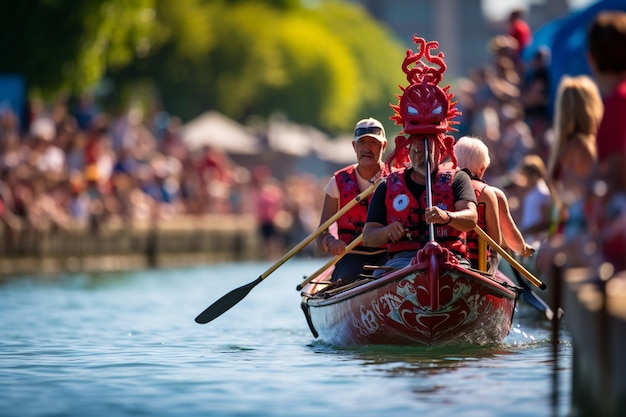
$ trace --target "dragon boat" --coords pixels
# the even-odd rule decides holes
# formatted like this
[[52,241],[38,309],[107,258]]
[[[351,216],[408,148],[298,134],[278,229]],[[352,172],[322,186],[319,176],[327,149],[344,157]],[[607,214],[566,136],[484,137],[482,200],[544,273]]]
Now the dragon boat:
[[436,346],[462,344],[490,344],[500,342],[509,333],[517,301],[521,292],[511,279],[499,271],[492,275],[476,270],[462,267],[452,253],[431,240],[417,253],[408,266],[401,269],[387,271],[380,277],[362,276],[354,282],[346,285],[329,281],[332,267],[307,284],[301,291],[301,305],[310,329],[314,336],[325,343],[338,346],[380,345],[399,345]]

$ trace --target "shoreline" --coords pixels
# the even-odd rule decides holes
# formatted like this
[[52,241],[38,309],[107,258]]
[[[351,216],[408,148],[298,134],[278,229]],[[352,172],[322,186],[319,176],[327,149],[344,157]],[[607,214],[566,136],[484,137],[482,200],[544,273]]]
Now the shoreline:
[[258,232],[257,222],[252,215],[204,215],[200,216],[181,216],[152,223],[148,222],[103,226],[91,231],[87,226],[73,228],[69,230],[55,230],[45,231],[0,229],[0,281],[24,275],[44,276],[65,273],[87,273],[125,271],[155,268],[165,268],[233,261],[262,260],[262,245]]

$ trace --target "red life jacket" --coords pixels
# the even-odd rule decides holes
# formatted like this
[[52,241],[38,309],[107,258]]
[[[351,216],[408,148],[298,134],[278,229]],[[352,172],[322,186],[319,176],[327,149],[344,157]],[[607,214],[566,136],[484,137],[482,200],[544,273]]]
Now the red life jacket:
[[[479,198],[483,191],[487,186],[487,184],[479,180],[472,178],[472,186],[473,186],[477,201],[477,209],[478,217],[477,224],[481,229],[486,230],[485,211],[486,207],[484,202],[478,202]],[[470,261],[472,268],[478,269],[479,249],[479,235],[473,230],[467,232],[467,257]],[[489,247],[487,246],[486,256],[488,261],[490,257]]]
[[[405,170],[392,173],[386,178],[386,200],[387,224],[398,221],[408,230],[407,236],[394,243],[389,243],[389,255],[403,251],[416,251],[422,248],[429,239],[429,228],[424,216],[426,205],[426,192],[422,193],[418,201],[408,188],[405,181]],[[456,169],[445,169],[440,167],[432,184],[432,204],[444,210],[455,211],[452,185]],[[465,243],[466,233],[458,230],[448,225],[434,224],[435,240],[444,247],[466,257],[468,252]]]
[[[372,192],[367,198],[362,200],[355,205],[337,220],[338,232],[338,238],[348,244],[362,233],[367,215],[368,206],[373,194]],[[341,208],[355,199],[361,192],[358,183],[355,165],[351,165],[338,171],[334,175],[339,191],[339,202]],[[366,247],[359,245],[355,250],[367,250]],[[387,248],[384,244],[383,248]]]

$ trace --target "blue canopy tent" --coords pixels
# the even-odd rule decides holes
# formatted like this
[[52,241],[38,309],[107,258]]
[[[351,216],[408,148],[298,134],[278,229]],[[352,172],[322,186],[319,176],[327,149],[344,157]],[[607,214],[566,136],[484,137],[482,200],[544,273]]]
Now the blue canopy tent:
[[6,111],[10,111],[19,117],[21,127],[24,128],[24,124],[26,121],[26,82],[23,76],[16,74],[4,74],[0,73],[0,113]]
[[549,70],[551,106],[552,108],[559,81],[563,75],[570,75],[591,74],[586,57],[586,39],[587,31],[592,19],[600,12],[610,10],[619,10],[626,11],[626,0],[600,0],[584,8],[576,10],[565,16],[552,21],[538,29],[533,36],[533,43],[525,50],[523,58],[528,61],[540,47],[545,46],[551,51],[551,61]]

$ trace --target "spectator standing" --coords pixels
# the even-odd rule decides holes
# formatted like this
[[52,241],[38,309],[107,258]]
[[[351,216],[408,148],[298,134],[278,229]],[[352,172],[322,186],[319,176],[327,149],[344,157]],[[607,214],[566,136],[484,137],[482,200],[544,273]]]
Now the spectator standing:
[[492,54],[493,58],[493,66],[496,76],[500,79],[518,87],[521,85],[521,73],[519,65],[519,45],[516,39],[509,35],[496,35],[488,42],[488,48]]
[[546,170],[543,160],[537,155],[532,154],[523,158],[520,164],[519,172],[526,189],[526,192],[523,198],[522,215],[520,226],[521,232],[525,235],[529,235],[529,240],[535,245],[540,244],[546,236],[551,224],[552,200],[549,188],[545,180]]
[[524,9],[514,9],[509,14],[507,34],[516,40],[518,45],[514,59],[518,65],[521,65],[521,55],[532,40],[532,32],[529,25],[524,19]]
[[500,116],[501,136],[497,145],[494,150],[495,155],[503,166],[504,172],[500,172],[500,174],[513,171],[521,160],[527,155],[534,153],[538,153],[536,143],[529,126],[524,120],[523,109],[519,102],[503,104],[500,109]]
[[85,130],[89,130],[93,121],[96,119],[100,112],[96,105],[93,93],[88,92],[81,94],[77,101],[73,114],[80,129]]
[[554,140],[548,164],[547,177],[557,209],[551,236],[548,244],[542,246],[539,255],[541,269],[550,272],[550,264],[556,251],[564,252],[567,256],[567,266],[583,266],[587,256],[583,252],[588,234],[587,218],[589,214],[586,202],[592,173],[597,162],[596,135],[603,113],[602,100],[597,86],[589,76],[583,75],[575,77],[565,76],[561,79],[557,92],[554,123]]
[[589,179],[596,165],[597,157],[596,134],[603,115],[603,104],[598,88],[592,79],[585,75],[575,77],[565,76],[561,79],[557,92],[554,126],[554,140],[548,164],[548,180],[552,185],[560,203],[560,217],[559,222],[564,226],[565,239],[570,241],[584,233],[587,228],[583,200],[589,185]]
[[279,257],[283,250],[284,242],[284,238],[281,232],[281,228],[284,221],[284,193],[280,183],[272,176],[268,167],[258,167],[255,171],[256,180],[258,181],[258,189],[256,205],[257,209],[257,217],[259,225],[259,231],[263,244],[265,258],[269,260]]
[[473,111],[470,131],[475,135],[482,137],[491,142],[498,142],[500,135],[500,128],[497,110],[499,100],[497,92],[497,87],[494,81],[495,77],[492,66],[483,65],[474,71],[471,75],[471,80],[473,83],[472,96]]
[[626,12],[618,11],[600,12],[591,23],[588,33],[588,58],[591,69],[603,97],[604,107],[604,114],[597,133],[597,154],[599,171],[595,177],[600,181],[598,189],[605,189],[598,201],[597,222],[595,226],[604,257],[613,265],[616,271],[626,269],[626,47]]
[[31,162],[38,172],[51,179],[58,181],[63,178],[66,167],[66,156],[64,151],[59,147],[54,144],[56,133],[56,127],[51,119],[45,118],[37,118],[31,126],[31,135],[34,142],[30,152]]
[[541,45],[533,55],[529,68],[526,72],[521,90],[521,98],[524,108],[526,120],[536,140],[545,146],[544,139],[544,135],[551,125],[550,96],[550,81],[549,72],[550,52],[547,47]]

